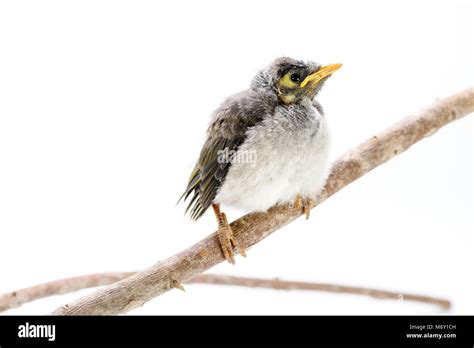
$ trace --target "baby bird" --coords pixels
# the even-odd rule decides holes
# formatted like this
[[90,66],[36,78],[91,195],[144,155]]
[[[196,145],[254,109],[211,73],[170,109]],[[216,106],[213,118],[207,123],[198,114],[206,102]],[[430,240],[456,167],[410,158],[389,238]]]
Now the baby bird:
[[233,234],[225,213],[220,210],[220,204],[236,207],[251,212],[262,212],[276,204],[294,203],[309,218],[309,206],[325,184],[328,172],[329,133],[327,123],[321,105],[314,99],[325,82],[342,64],[334,64],[325,66],[312,62],[305,62],[286,57],[277,59],[257,74],[252,81],[249,89],[231,96],[214,112],[207,133],[207,137],[183,195],[180,199],[189,200],[186,211],[193,220],[197,220],[212,206],[218,225],[218,235],[222,251],[227,261],[234,264],[234,248],[238,249],[241,255],[245,256],[245,250],[239,246]]

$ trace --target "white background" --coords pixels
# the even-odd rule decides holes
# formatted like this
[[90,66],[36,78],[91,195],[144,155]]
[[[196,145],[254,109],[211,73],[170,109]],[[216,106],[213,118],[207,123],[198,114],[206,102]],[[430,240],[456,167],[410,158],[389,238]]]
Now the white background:
[[[0,9],[0,293],[54,279],[97,272],[139,270],[169,256],[212,233],[216,227],[211,212],[195,224],[183,217],[184,205],[175,206],[202,145],[210,113],[227,95],[246,88],[256,72],[275,58],[282,55],[344,65],[326,84],[319,97],[329,119],[333,137],[333,158],[410,113],[473,84],[473,4],[469,1],[239,1],[2,1]],[[450,125],[362,178],[314,210],[309,221],[301,219],[279,231],[249,251],[247,260],[238,256],[237,265],[222,264],[211,271],[219,273],[365,286],[444,297],[453,301],[452,314],[473,314],[473,125],[472,116]],[[437,306],[376,300],[357,296],[306,292],[283,292],[215,286],[188,285],[185,293],[174,290],[130,313],[139,314],[407,314],[443,313]],[[9,313],[42,314],[91,290],[76,294],[59,296],[27,305]],[[233,221],[241,212],[228,210]]]

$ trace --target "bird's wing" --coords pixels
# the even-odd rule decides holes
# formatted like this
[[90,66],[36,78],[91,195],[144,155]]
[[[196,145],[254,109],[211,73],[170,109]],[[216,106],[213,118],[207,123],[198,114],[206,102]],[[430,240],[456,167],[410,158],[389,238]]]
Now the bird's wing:
[[222,108],[216,113],[209,127],[207,139],[201,151],[200,156],[189,179],[187,187],[180,200],[184,198],[185,201],[190,198],[186,211],[194,221],[202,216],[212,203],[216,195],[218,190],[223,184],[227,173],[231,165],[230,161],[218,161],[219,154],[223,151],[227,151],[231,154],[238,149],[245,139],[247,130],[258,123],[263,117],[263,110],[258,107],[254,107],[251,113],[248,109],[249,105],[244,106],[235,103]]

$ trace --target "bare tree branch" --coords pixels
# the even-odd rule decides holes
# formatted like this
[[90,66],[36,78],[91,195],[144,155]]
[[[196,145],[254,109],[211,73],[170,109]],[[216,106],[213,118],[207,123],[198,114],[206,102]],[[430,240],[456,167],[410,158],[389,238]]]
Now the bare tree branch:
[[[188,281],[224,260],[215,232],[198,243],[140,272],[57,309],[52,313],[58,315],[93,315],[125,313],[164,293],[180,284]],[[326,185],[315,205],[319,204],[348,184],[407,149],[416,142],[435,133],[441,127],[474,111],[474,88],[470,88],[459,93],[439,101],[431,106],[404,119],[358,146],[344,155],[334,164]],[[301,210],[286,206],[274,206],[265,213],[254,213],[245,215],[231,224],[236,238],[241,246],[247,249],[259,242],[275,231],[293,221],[301,215]]]
[[[379,299],[387,299],[409,301],[416,301],[425,303],[438,305],[445,309],[450,309],[450,304],[449,300],[425,296],[375,289],[338,285],[321,283],[290,281],[286,281],[278,279],[264,279],[213,274],[201,274],[189,281],[188,284],[201,284],[224,285],[238,286],[256,288],[266,288],[278,290],[299,290],[320,291],[340,293],[346,293],[371,297]],[[68,293],[87,288],[111,284],[130,276],[136,272],[123,272],[119,273],[112,273],[94,274],[57,280],[22,289],[12,292],[0,295],[0,312],[10,309],[19,307],[24,304],[39,299],[55,295]]]
[[294,281],[286,281],[278,279],[264,279],[211,274],[200,274],[187,283],[225,285],[242,286],[256,288],[266,288],[280,290],[303,290],[342,293],[366,296],[379,299],[385,299],[409,301],[414,301],[438,305],[445,309],[450,309],[450,302],[449,300],[420,295],[375,289],[332,284]]
[[107,272],[109,273],[95,274],[66,278],[52,281],[14,291],[0,295],[0,312],[10,309],[17,308],[23,305],[23,304],[54,295],[63,294],[74,292],[82,289],[112,284],[136,273],[134,272]]

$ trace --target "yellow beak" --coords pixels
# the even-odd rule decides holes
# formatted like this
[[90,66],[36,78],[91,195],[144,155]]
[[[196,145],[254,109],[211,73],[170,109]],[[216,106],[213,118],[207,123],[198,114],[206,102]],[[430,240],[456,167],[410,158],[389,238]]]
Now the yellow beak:
[[308,83],[312,82],[316,85],[319,81],[328,76],[332,74],[342,66],[342,64],[332,64],[320,68],[319,70],[308,76],[304,79],[300,86],[302,88],[304,88]]

